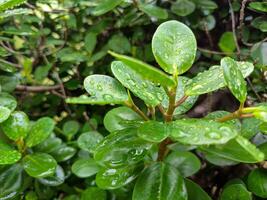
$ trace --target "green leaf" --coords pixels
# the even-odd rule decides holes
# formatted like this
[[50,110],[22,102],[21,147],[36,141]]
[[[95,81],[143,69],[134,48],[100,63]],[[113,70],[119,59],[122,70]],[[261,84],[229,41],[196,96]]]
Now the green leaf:
[[267,111],[256,111],[258,112],[253,112],[253,114],[255,118],[264,121],[262,122],[267,122]]
[[64,144],[61,145],[53,151],[50,154],[54,157],[57,162],[63,162],[68,160],[74,156],[76,152],[76,149],[72,147],[68,146]]
[[238,183],[233,183],[228,185],[223,189],[223,190],[220,196],[220,200],[252,200],[252,198],[251,194],[246,188],[244,184]]
[[62,144],[62,140],[60,138],[56,137],[52,134],[51,136],[50,134],[50,137],[46,139],[46,140],[39,144],[34,147],[34,150],[38,152],[50,153],[56,149]]
[[104,137],[98,132],[96,131],[88,131],[90,132],[86,132],[80,135],[77,141],[78,145],[81,149],[86,150],[92,153],[94,152],[94,150],[98,144],[102,141]]
[[39,119],[32,125],[32,126],[27,138],[26,139],[26,144],[28,147],[32,147],[46,140],[53,131],[55,124],[55,123],[52,118],[47,117],[43,117]]
[[205,147],[204,146],[200,147],[200,150],[207,152],[211,154],[219,156],[223,158],[224,158],[238,162],[247,163],[255,163],[260,162],[264,160],[264,155],[260,150],[256,148],[256,146],[251,143],[246,139],[239,135],[236,138],[231,140],[227,143],[226,144],[213,146]]
[[11,112],[8,108],[1,106],[0,107],[0,123],[1,123],[8,119],[11,113]]
[[6,136],[11,139],[15,141],[21,138],[25,138],[29,132],[30,124],[28,117],[24,112],[18,111],[16,111],[12,113],[8,119],[1,124],[1,127]]
[[90,187],[88,188],[84,191],[81,193],[81,200],[105,200],[107,199],[107,195],[106,191],[96,187]]
[[142,2],[138,3],[138,8],[145,13],[151,17],[154,17],[160,19],[167,19],[168,17],[168,12],[164,9],[155,5],[148,3],[140,3]]
[[206,160],[212,164],[218,166],[222,167],[229,166],[237,165],[239,163],[235,161],[229,159],[223,158],[222,157],[215,154],[210,153],[206,152],[205,151],[205,155],[204,155]]
[[152,121],[148,121],[146,122],[145,122],[139,127],[137,132],[139,137],[147,141],[152,142],[158,143],[162,141],[168,137],[169,133],[167,124],[163,123],[164,122]]
[[9,94],[7,93],[0,93],[0,106],[1,106],[8,108],[10,111],[14,111],[17,106],[17,102],[15,98]]
[[180,172],[183,177],[188,177],[194,174],[198,171],[199,171],[201,167],[201,163],[197,156],[190,152],[186,152],[186,151],[184,152],[173,152],[166,157],[165,162],[169,164],[175,168]]
[[232,32],[225,32],[221,35],[218,45],[221,50],[226,53],[231,53],[235,51],[236,47],[233,34]]
[[63,132],[65,136],[67,136],[68,139],[71,139],[79,130],[80,126],[78,122],[74,120],[70,120],[70,121],[65,122],[63,126]]
[[128,96],[126,91],[123,87],[118,81],[111,77],[103,75],[92,75],[85,78],[84,82],[84,86],[87,92],[91,95],[90,99],[95,103],[92,104],[98,104],[102,105],[107,104],[121,104],[128,100]]
[[84,41],[85,43],[85,47],[86,51],[90,53],[91,54],[92,54],[94,50],[97,43],[97,34],[96,34],[92,32],[88,32],[85,37]]
[[[19,8],[17,9],[7,10],[2,13],[0,13],[0,19],[3,19],[8,17],[12,17],[18,15],[26,15],[31,14],[34,12],[30,9],[23,8]],[[14,70],[16,70],[15,68]]]
[[223,144],[227,142],[237,136],[238,133],[234,126],[232,126],[226,123],[220,123],[212,120],[200,119],[184,119],[182,120],[177,120],[171,123],[170,126],[170,132],[171,130],[170,137],[172,138],[176,141],[178,141],[184,144],[198,145],[209,144]]
[[151,144],[139,138],[136,133],[136,129],[126,129],[113,133],[109,135],[101,142],[99,144],[95,150],[94,157],[96,161],[105,166],[108,167],[116,168],[137,163],[143,159],[151,145]]
[[138,73],[122,62],[118,61],[114,61],[113,63],[112,61],[111,67],[112,71],[115,76],[122,84],[124,86],[134,93],[134,95],[138,97],[143,100],[148,105],[155,106],[159,104],[162,100],[162,89],[156,86],[151,82],[148,80],[146,80],[140,75]]
[[104,14],[112,10],[123,2],[123,0],[100,0],[102,1],[97,1],[99,2],[95,8],[93,9],[92,14],[96,16],[99,16]]
[[187,71],[191,67],[193,63],[195,58],[197,45],[195,37],[192,31],[185,25],[177,21],[172,20],[161,24],[157,29],[153,36],[152,43],[152,50],[158,64],[167,72],[173,74],[181,74]]
[[56,168],[55,174],[54,175],[41,178],[38,178],[38,181],[44,185],[49,186],[57,186],[62,184],[63,182],[64,184],[65,176],[64,171],[61,166],[58,165]]
[[251,57],[256,61],[257,59],[257,63],[260,65],[266,66],[267,64],[267,59],[265,55],[266,55],[267,47],[267,42],[260,42],[256,43],[256,44],[252,46],[251,51]]
[[[192,108],[193,106],[196,102],[198,98],[198,96],[189,96],[185,101],[174,110],[174,115],[178,115],[183,114]],[[185,86],[192,81],[188,78],[183,76],[179,76],[178,79],[178,86],[176,92],[176,101],[177,101],[184,97],[185,93]],[[163,107],[167,110],[169,105],[169,98],[165,92],[165,94],[163,100],[161,103]]]
[[25,171],[31,176],[36,178],[40,178],[50,176],[54,174],[56,170],[57,164],[53,157],[48,154],[42,153],[36,153],[34,154],[26,155],[23,159],[23,166]]
[[26,1],[27,0],[2,0],[0,3],[0,12],[4,11],[8,9],[10,9],[16,6],[18,6]]
[[111,50],[122,54],[129,53],[131,52],[131,45],[128,39],[128,38],[121,34],[116,34],[115,36],[114,34],[108,42],[108,46],[110,50],[111,48]]
[[263,198],[267,198],[267,170],[265,169],[254,169],[253,172],[252,170],[248,176],[247,185],[248,185],[248,189],[254,194],[259,197]]
[[242,103],[244,103],[246,99],[247,93],[246,83],[242,74],[237,65],[235,61],[229,57],[226,57],[221,60],[221,65],[223,69],[224,78],[227,85],[230,90],[235,97]]
[[135,112],[131,109],[127,107],[118,107],[113,109],[108,112],[107,113],[104,118],[104,125],[106,129],[110,132],[112,132],[125,129],[128,128],[130,128],[128,124],[122,122],[129,121],[143,121],[141,117]]
[[149,80],[156,83],[160,84],[163,86],[173,86],[175,85],[175,81],[167,75],[161,71],[155,68],[148,64],[134,58],[115,53],[110,51],[109,53],[116,58],[121,61],[129,67],[134,70],[141,76],[145,79]]
[[211,198],[199,185],[188,179],[185,179],[185,183],[188,196],[188,200],[212,200]]
[[0,172],[0,186],[1,184],[0,191],[0,199],[11,199],[19,195],[21,191],[23,184],[22,174],[23,170],[20,164],[15,164]]
[[[223,74],[223,70],[221,66],[216,65],[211,67],[207,70],[203,72],[197,74],[197,76],[192,79],[191,82],[188,83],[185,88],[185,93],[187,96],[198,95],[208,93],[219,89],[225,86],[227,86],[226,85]],[[244,78],[245,78],[251,74],[254,69],[254,67],[252,63],[246,62],[236,62],[238,67],[241,71],[242,73]]]
[[145,169],[139,177],[134,188],[132,200],[137,200],[179,200],[187,200],[187,193],[183,178],[176,169],[169,165],[164,163],[154,163]]
[[17,151],[15,150],[11,147],[0,140],[0,165],[6,165],[15,163],[20,160],[21,156],[21,154]]
[[250,4],[249,2],[249,7],[253,9],[258,11],[267,12],[267,2],[251,2]]
[[195,3],[191,1],[187,0],[177,0],[176,2],[172,4],[171,9],[172,12],[179,16],[183,16],[182,17],[189,15],[194,12],[194,11],[196,7]]
[[260,132],[259,127],[261,123],[262,125],[262,121],[258,119],[254,118],[246,118],[242,120],[241,133],[242,136],[248,139],[250,139],[258,133]]
[[120,188],[126,185],[131,182],[136,178],[139,173],[141,169],[135,166],[125,166],[127,167],[119,168],[103,168],[97,173],[96,178],[96,182],[97,186],[103,189],[115,189]]
[[81,178],[84,178],[89,177],[94,175],[99,171],[99,167],[96,162],[92,159],[80,159],[76,161],[75,161],[71,168],[72,172],[77,176]]

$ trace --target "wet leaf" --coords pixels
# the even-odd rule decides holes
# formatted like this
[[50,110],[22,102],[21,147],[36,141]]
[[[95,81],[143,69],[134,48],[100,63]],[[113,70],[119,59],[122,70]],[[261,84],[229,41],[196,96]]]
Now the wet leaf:
[[64,144],[61,145],[53,151],[50,154],[54,157],[57,162],[63,162],[68,160],[74,156],[76,152],[76,149],[72,147],[68,146]]
[[220,197],[220,200],[252,200],[252,196],[250,192],[246,189],[245,185],[241,183],[234,183],[226,185],[223,190]]
[[84,178],[89,177],[94,175],[99,171],[99,167],[96,162],[92,159],[80,159],[76,161],[75,161],[71,168],[72,172],[77,176],[81,178]]
[[196,40],[194,35],[192,31],[185,25],[177,21],[169,21],[161,24],[157,29],[153,37],[152,42],[152,50],[158,64],[167,72],[173,74],[181,74],[187,71],[192,65],[194,61],[196,53]]
[[81,149],[86,150],[92,153],[94,152],[94,150],[98,144],[102,141],[104,137],[98,132],[96,131],[88,131],[90,132],[86,132],[80,135],[77,141],[78,145]]
[[259,197],[263,198],[267,198],[267,170],[265,169],[254,169],[253,172],[252,170],[248,176],[247,185],[248,183],[248,189],[254,194]]
[[21,155],[18,151],[13,149],[12,147],[5,143],[0,140],[0,165],[6,165],[15,163],[20,160],[21,156]]
[[42,178],[39,178],[38,181],[44,185],[49,186],[58,186],[64,183],[65,178],[65,174],[64,171],[61,166],[58,165],[56,168],[55,174],[54,175]]
[[0,107],[0,123],[1,123],[8,119],[11,113],[11,112],[8,108],[1,106]]
[[7,108],[11,111],[14,111],[17,106],[17,102],[15,98],[7,93],[2,92],[1,94],[0,92],[0,106],[2,106]]

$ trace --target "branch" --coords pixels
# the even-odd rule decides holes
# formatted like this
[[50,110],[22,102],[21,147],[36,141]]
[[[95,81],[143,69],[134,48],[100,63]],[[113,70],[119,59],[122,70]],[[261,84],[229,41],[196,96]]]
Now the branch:
[[58,85],[50,86],[33,86],[21,85],[17,85],[16,87],[16,91],[32,92],[36,93],[41,92],[51,91],[61,89],[61,85],[59,83]]

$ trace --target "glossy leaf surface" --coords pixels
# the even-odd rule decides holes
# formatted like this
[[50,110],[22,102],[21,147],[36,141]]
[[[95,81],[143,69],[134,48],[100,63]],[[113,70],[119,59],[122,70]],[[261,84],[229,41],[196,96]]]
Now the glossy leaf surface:
[[97,16],[102,15],[110,11],[120,4],[124,0],[101,0],[97,5],[92,12],[93,15]]
[[92,159],[80,159],[76,161],[75,161],[71,168],[73,173],[77,176],[83,178],[89,177],[94,175],[95,174],[99,171],[99,167],[96,162]]
[[18,151],[13,149],[12,147],[7,144],[6,144],[0,140],[0,165],[5,165],[12,164],[18,161],[19,159],[20,161],[21,155]]
[[7,108],[12,111],[14,111],[17,106],[17,102],[15,98],[7,93],[2,93],[4,92],[0,93],[0,106],[6,107]]
[[77,141],[78,143],[78,145],[81,149],[86,150],[92,153],[98,144],[99,143],[103,140],[104,137],[99,133],[96,131],[88,131],[90,132],[86,132],[80,135]]
[[11,112],[8,108],[1,106],[0,107],[0,123],[1,123],[8,119],[11,113]]
[[65,178],[65,174],[63,169],[62,167],[58,165],[56,168],[55,174],[51,176],[40,178],[38,178],[38,181],[44,185],[49,186],[58,186],[64,183]]
[[220,197],[220,200],[252,200],[252,196],[250,192],[246,189],[245,185],[244,185],[240,183],[234,183],[226,186],[223,190]]
[[254,194],[259,197],[263,198],[267,198],[267,170],[265,169],[256,169],[251,172],[250,173],[248,177],[248,189]]
[[212,200],[211,198],[200,186],[189,179],[185,179],[185,183],[188,196],[188,200]]

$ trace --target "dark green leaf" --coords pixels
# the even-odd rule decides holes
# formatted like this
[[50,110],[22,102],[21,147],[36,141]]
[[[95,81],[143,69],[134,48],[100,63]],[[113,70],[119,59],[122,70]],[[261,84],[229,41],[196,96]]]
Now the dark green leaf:
[[121,4],[124,1],[122,0],[100,0],[102,1],[97,1],[99,2],[92,12],[93,15],[97,16],[102,15],[112,10],[117,6]]
[[168,12],[164,9],[152,4],[146,3],[141,3],[141,1],[138,5],[139,9],[151,17],[155,17],[159,19],[167,19],[168,17]]
[[39,144],[34,147],[35,151],[40,152],[49,153],[53,151],[59,147],[61,145],[62,141],[60,138],[53,136],[55,135],[50,135],[50,137],[46,139],[46,140]]
[[116,34],[118,35],[113,35],[109,41],[108,40],[108,45],[109,49],[111,49],[113,51],[123,54],[130,53],[131,51],[131,45],[128,39],[128,38],[121,34]]
[[70,121],[65,122],[63,126],[63,131],[64,135],[66,135],[68,139],[71,139],[79,130],[80,126],[78,122],[74,120],[70,120]]
[[106,191],[96,187],[90,187],[88,188],[84,191],[82,192],[81,196],[81,200],[105,200],[107,199],[107,195]]
[[50,154],[54,157],[57,162],[61,162],[66,161],[73,157],[75,155],[76,151],[76,149],[72,147],[64,145],[63,143],[62,145],[61,145],[53,151]]
[[251,2],[249,5],[249,7],[258,11],[267,12],[267,2]]
[[84,43],[85,41],[85,49],[91,54],[92,54],[94,50],[97,43],[97,34],[96,34],[92,32],[88,32],[86,35],[84,41],[85,39]]
[[73,173],[77,176],[83,178],[89,177],[94,175],[99,171],[99,167],[96,162],[92,159],[80,159],[76,161],[75,161],[71,168]]
[[186,16],[190,14],[195,11],[196,6],[192,1],[186,0],[177,0],[176,2],[172,4],[171,9],[172,12],[179,16],[183,16],[182,17]]
[[80,148],[84,150],[87,150],[92,153],[98,144],[102,141],[104,137],[99,133],[96,131],[88,131],[90,132],[86,132],[80,135],[77,141]]
[[169,165],[164,163],[154,163],[145,169],[139,177],[134,188],[132,200],[187,200],[187,193],[183,178],[176,169]]
[[188,196],[188,200],[212,200],[211,198],[199,185],[188,179],[185,179],[185,183]]
[[252,200],[252,197],[250,192],[246,189],[245,185],[244,185],[240,183],[234,183],[226,186],[223,190],[220,197],[220,200]]
[[265,169],[256,169],[252,171],[251,171],[248,177],[247,183],[248,185],[248,189],[254,194],[259,197],[263,198],[267,198],[267,170]]
[[192,65],[194,61],[196,53],[196,40],[194,35],[192,31],[185,25],[177,21],[169,21],[160,25],[157,29],[153,37],[152,42],[152,50],[155,57],[160,66],[167,72],[173,74],[181,74],[187,71]]

